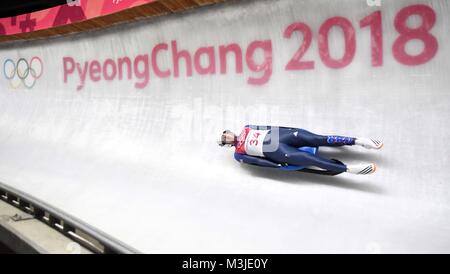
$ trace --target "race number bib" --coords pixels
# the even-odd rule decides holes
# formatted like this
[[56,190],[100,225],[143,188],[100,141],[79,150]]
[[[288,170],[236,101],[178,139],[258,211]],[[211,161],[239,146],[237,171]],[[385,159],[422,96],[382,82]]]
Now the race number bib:
[[247,136],[245,143],[245,148],[246,154],[253,156],[264,157],[263,150],[263,146],[264,140],[269,131],[270,130],[252,130],[254,129],[250,130]]

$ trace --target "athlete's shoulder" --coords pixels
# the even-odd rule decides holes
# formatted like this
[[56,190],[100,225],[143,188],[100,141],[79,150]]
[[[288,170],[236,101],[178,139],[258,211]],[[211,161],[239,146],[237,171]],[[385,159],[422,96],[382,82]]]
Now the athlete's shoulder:
[[251,130],[252,129],[248,127],[244,127],[241,133],[237,136],[235,146],[235,152],[239,154],[244,154],[246,153],[245,148],[245,142],[247,138],[248,134]]

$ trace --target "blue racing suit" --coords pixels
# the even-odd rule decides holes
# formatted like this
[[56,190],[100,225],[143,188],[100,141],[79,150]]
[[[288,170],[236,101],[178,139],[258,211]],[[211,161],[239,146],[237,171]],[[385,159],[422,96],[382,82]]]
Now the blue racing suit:
[[355,144],[355,138],[340,136],[330,136],[318,135],[302,129],[296,128],[281,127],[261,126],[247,125],[239,136],[235,139],[235,158],[245,163],[260,166],[278,168],[284,165],[289,165],[307,167],[317,167],[326,170],[336,172],[345,172],[348,168],[340,162],[319,157],[310,153],[298,150],[301,147],[315,147],[324,146],[335,147]]

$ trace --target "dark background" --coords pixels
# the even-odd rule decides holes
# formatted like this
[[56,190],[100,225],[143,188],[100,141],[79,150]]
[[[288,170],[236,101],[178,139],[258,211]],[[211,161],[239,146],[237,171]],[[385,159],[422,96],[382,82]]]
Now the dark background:
[[9,17],[41,10],[60,5],[66,4],[68,0],[0,0],[0,18]]
[[10,249],[4,245],[0,242],[0,254],[14,254],[14,252]]

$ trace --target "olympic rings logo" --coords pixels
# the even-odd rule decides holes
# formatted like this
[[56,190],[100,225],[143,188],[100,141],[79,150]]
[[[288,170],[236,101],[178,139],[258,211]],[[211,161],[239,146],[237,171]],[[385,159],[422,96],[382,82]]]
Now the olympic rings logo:
[[20,58],[16,63],[11,59],[7,59],[4,61],[3,68],[5,78],[10,82],[12,88],[17,89],[22,85],[29,89],[33,88],[37,80],[42,76],[43,70],[43,65],[42,61],[39,57],[35,56],[29,62],[24,58]]

